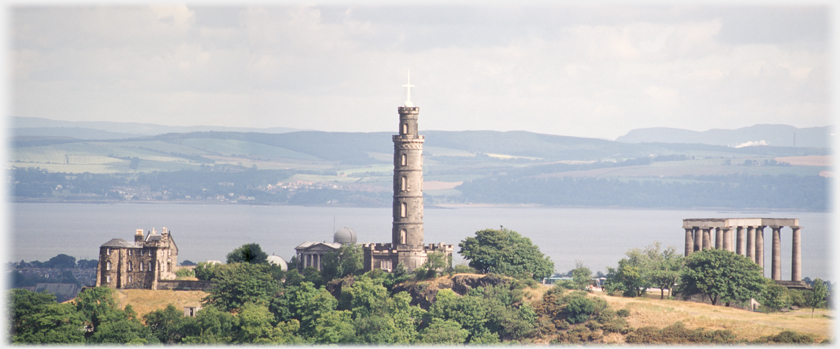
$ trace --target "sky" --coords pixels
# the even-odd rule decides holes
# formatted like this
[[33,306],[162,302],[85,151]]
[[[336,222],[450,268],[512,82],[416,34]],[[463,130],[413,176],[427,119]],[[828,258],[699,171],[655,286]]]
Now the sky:
[[412,102],[420,108],[420,130],[519,130],[558,135],[614,139],[635,128],[670,127],[701,131],[718,128],[731,129],[760,124],[787,124],[802,128],[831,125],[831,17],[835,7],[822,3],[671,4],[667,3],[636,4],[567,2],[565,6],[540,3],[512,6],[463,3],[456,5],[399,5],[337,2],[311,6],[300,3],[122,5],[118,4],[69,6],[17,4],[7,7],[7,115],[74,121],[125,121],[177,126],[204,125],[246,127],[282,127],[329,131],[372,132],[397,130],[397,109],[406,99],[405,83],[410,69]]

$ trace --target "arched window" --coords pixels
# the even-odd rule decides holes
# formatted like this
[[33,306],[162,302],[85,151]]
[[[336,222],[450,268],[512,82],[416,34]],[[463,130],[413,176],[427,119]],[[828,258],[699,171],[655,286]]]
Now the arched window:
[[128,271],[132,271],[133,264],[132,261],[129,261],[127,265],[127,267]]
[[149,262],[148,265],[148,271],[153,271],[152,262]]
[[111,281],[111,276],[109,275],[107,276],[106,277],[106,283],[110,283]]
[[144,264],[141,262],[139,266],[140,266],[140,271],[144,271]]
[[400,233],[400,244],[406,244],[406,230],[404,229],[402,229]]
[[408,134],[408,127],[407,123],[403,123],[402,126],[402,130],[401,134],[405,135]]
[[406,191],[407,187],[407,181],[405,176],[403,176],[402,178],[401,176],[400,186],[402,191]]
[[128,277],[128,283],[131,283],[132,281],[132,277],[130,274]]
[[407,162],[407,158],[406,154],[402,154],[401,157],[401,166],[406,166]]
[[109,271],[111,270],[111,263],[112,262],[108,261],[106,263],[106,270]]
[[407,206],[405,202],[401,203],[400,217],[405,218],[406,216]]

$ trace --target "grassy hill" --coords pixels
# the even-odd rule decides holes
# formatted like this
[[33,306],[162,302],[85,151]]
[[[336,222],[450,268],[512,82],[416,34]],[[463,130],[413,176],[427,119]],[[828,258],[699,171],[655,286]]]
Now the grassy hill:
[[[688,329],[701,328],[708,330],[729,330],[736,334],[739,339],[754,340],[762,336],[774,335],[786,330],[817,335],[817,344],[825,339],[833,339],[832,311],[824,309],[816,310],[812,319],[810,309],[806,309],[784,313],[761,313],[700,303],[671,300],[660,300],[658,292],[652,292],[643,297],[632,298],[608,296],[596,291],[591,297],[603,297],[614,310],[627,309],[631,313],[626,319],[631,327],[636,328],[651,326],[662,328],[679,321],[683,322]],[[141,290],[117,290],[116,295],[121,308],[130,303],[140,317],[154,310],[163,309],[171,303],[178,309],[199,304],[206,293],[201,291],[163,291]],[[549,286],[541,285],[535,289],[527,289],[526,301],[540,299]],[[603,343],[624,343],[624,335],[614,333],[603,337]]]

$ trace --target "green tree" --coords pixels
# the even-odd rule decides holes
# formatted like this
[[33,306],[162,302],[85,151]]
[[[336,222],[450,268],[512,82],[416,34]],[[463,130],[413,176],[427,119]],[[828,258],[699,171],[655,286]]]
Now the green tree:
[[465,342],[470,332],[464,329],[463,329],[457,321],[451,320],[445,320],[438,318],[434,318],[429,326],[422,330],[420,343],[429,344],[461,344]]
[[235,249],[227,255],[227,264],[241,263],[262,264],[268,264],[267,259],[268,255],[264,252],[262,250],[259,244],[253,243],[245,244],[240,247]]
[[723,249],[711,249],[693,253],[685,259],[685,266],[682,270],[678,291],[685,297],[697,294],[708,296],[712,304],[716,305],[719,299],[728,305],[732,302],[745,302],[752,298],[758,298],[763,292],[765,288],[765,282],[761,268],[756,263],[745,257]]
[[660,244],[658,241],[645,248],[645,253],[647,256],[647,275],[650,284],[659,287],[661,292],[660,299],[664,299],[664,290],[668,289],[670,293],[680,276],[680,272],[685,258],[678,253],[674,247],[670,247],[660,252]]
[[222,265],[218,263],[206,262],[199,262],[194,269],[195,277],[199,280],[210,281],[214,275],[215,271]]
[[275,320],[274,316],[265,305],[248,302],[241,306],[236,316],[239,326],[239,331],[236,332],[233,339],[233,343],[244,344],[270,344],[280,342],[283,332],[274,327]]
[[349,275],[355,275],[363,273],[364,269],[363,260],[363,254],[360,246],[355,244],[346,244],[341,246],[338,250],[326,253],[322,261],[322,266],[320,274],[322,280],[321,283],[326,285],[331,280],[345,277]]
[[503,228],[499,230],[489,229],[477,231],[475,237],[468,237],[459,244],[459,253],[469,262],[469,266],[483,273],[495,273],[512,276],[528,275],[535,279],[541,279],[552,274],[554,270],[554,265],[550,258],[542,254],[537,246],[533,245],[530,239],[514,231]]
[[279,321],[289,321],[293,319],[298,320],[300,325],[299,334],[303,337],[309,339],[316,337],[316,323],[318,319],[335,311],[337,307],[338,301],[323,287],[319,288],[315,288],[313,283],[304,281],[298,286],[287,286],[280,296],[273,299],[270,308]]
[[178,310],[175,306],[170,303],[165,309],[159,309],[151,312],[143,316],[144,322],[149,329],[158,339],[161,343],[168,344],[175,344],[180,342],[185,335],[182,322],[184,318],[183,311]]
[[772,279],[766,279],[765,291],[761,294],[761,304],[766,307],[773,310],[778,311],[791,305],[791,298],[786,287],[781,285],[777,285]]
[[56,304],[54,295],[46,293],[36,293],[26,290],[16,289],[11,291],[11,311],[12,315],[11,342],[18,344],[26,343],[33,344],[71,344],[84,342],[84,333],[80,330],[83,325],[81,314],[77,312],[72,304]]
[[636,248],[630,249],[625,253],[626,257],[620,260],[618,268],[608,268],[607,279],[605,283],[605,291],[610,294],[620,289],[624,296],[635,297],[643,295],[650,286],[658,286],[661,292],[660,298],[664,300],[664,291],[667,287],[670,291],[679,278],[683,260],[672,246],[662,251],[660,242],[656,242],[642,249]]
[[214,306],[222,310],[231,311],[238,309],[248,302],[260,305],[268,305],[271,300],[280,290],[278,281],[274,280],[269,271],[270,266],[266,264],[236,263],[219,267],[212,279],[214,282],[203,302]]
[[577,290],[583,290],[590,285],[592,271],[587,267],[580,261],[576,261],[576,268],[571,271],[573,281]]
[[233,336],[237,331],[238,319],[228,312],[221,311],[213,306],[205,306],[196,313],[196,323],[197,330],[184,337],[181,343],[188,344],[223,344],[232,342]]
[[324,315],[316,320],[314,335],[316,343],[327,344],[348,344],[355,343],[356,339],[356,332],[351,315],[351,311],[339,310]]
[[51,258],[51,259],[44,263],[44,267],[49,268],[74,268],[76,265],[76,261],[75,257],[69,256],[65,254],[60,254]]
[[91,336],[103,323],[112,318],[121,317],[121,314],[114,314],[120,311],[113,295],[113,290],[107,287],[96,287],[87,289],[77,295],[75,303],[77,311],[81,313],[86,326],[91,328],[94,332],[89,332],[87,336]]
[[644,294],[649,286],[649,281],[644,273],[646,268],[639,259],[634,257],[620,259],[618,268],[607,267],[608,273],[604,284],[604,288],[608,295],[616,291],[622,291],[622,294],[627,297],[638,297]]
[[487,324],[489,320],[490,307],[485,301],[483,297],[472,295],[459,296],[449,289],[443,289],[438,291],[435,303],[428,309],[426,323],[431,323],[433,319],[450,320],[456,321],[461,327],[469,332],[469,337],[477,336],[488,331]]
[[812,308],[812,318],[814,313],[815,308],[824,307],[826,303],[826,299],[829,297],[829,292],[824,282],[820,278],[816,278],[814,282],[811,292],[806,299],[806,304]]

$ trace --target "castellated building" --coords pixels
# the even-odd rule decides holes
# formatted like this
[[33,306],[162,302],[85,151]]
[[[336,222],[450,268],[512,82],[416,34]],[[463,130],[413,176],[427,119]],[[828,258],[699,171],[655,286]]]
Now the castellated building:
[[153,230],[144,237],[142,228],[137,230],[133,242],[128,242],[122,239],[115,238],[101,245],[96,277],[96,286],[105,286],[117,289],[159,289],[159,280],[174,280],[176,276],[174,271],[177,264],[178,248],[168,230],[164,227],[162,233],[158,234]]
[[442,253],[447,257],[452,255],[454,245],[446,245],[442,243],[424,245],[423,211],[423,188],[422,155],[424,136],[418,134],[418,125],[419,107],[414,106],[410,99],[410,80],[407,86],[407,98],[404,106],[398,107],[399,119],[399,134],[392,137],[394,144],[394,160],[393,195],[391,243],[363,244],[365,271],[380,269],[390,272],[401,262],[409,272],[424,264],[428,259],[428,254],[433,252]]

